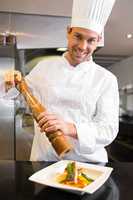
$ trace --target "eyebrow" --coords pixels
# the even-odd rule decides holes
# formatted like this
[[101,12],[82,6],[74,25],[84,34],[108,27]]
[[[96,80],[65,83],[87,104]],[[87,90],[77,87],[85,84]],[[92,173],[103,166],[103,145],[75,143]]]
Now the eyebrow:
[[[84,37],[84,35],[83,34],[78,32],[74,32],[75,35],[80,35],[78,36]],[[90,36],[88,39],[88,40],[93,39],[97,39],[97,37],[95,36]]]

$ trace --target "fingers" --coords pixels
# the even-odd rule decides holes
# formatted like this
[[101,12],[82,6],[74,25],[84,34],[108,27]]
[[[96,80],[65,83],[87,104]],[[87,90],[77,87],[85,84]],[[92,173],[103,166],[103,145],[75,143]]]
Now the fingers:
[[6,72],[4,76],[4,80],[7,84],[8,83],[14,84],[15,81],[19,82],[19,80],[20,82],[22,78],[21,74],[22,73],[16,70],[10,70]]
[[8,90],[12,88],[14,86],[16,86],[14,85],[21,81],[22,77],[20,72],[15,70],[9,70],[5,73],[4,77],[5,89],[6,92],[8,92]]
[[47,123],[41,127],[40,131],[43,132],[49,133],[54,132],[55,132],[60,129],[60,125],[57,121],[53,122],[53,120],[51,123]]
[[39,120],[38,124],[41,128],[45,123],[46,126],[46,124],[50,125],[51,124],[55,122],[53,121],[57,121],[57,118],[55,116],[51,115],[50,116],[46,116],[43,118]]
[[39,128],[40,126],[40,131],[43,132],[50,132],[57,131],[59,127],[59,117],[57,115],[53,114],[50,113],[46,111],[46,112],[41,113],[38,117],[38,119],[37,117]]
[[55,120],[59,120],[59,117],[57,115],[46,112],[41,113],[37,118],[39,127],[40,126],[41,127],[49,121]]
[[67,135],[70,134],[71,128],[70,130],[71,126],[69,124],[71,123],[66,122],[61,118],[58,116],[54,114],[48,113],[47,111],[42,113],[38,116],[37,121],[38,119],[38,124],[40,128],[40,132],[46,132],[46,134],[48,133],[52,133],[52,134],[57,131],[59,130],[65,134]]
[[12,70],[8,71],[7,71],[4,76],[4,81],[8,83],[14,83],[14,75]]
[[20,72],[19,71],[15,71],[14,74],[14,78],[16,82],[20,82],[22,78],[22,76]]
[[42,129],[46,131],[47,131],[47,129],[53,126],[53,127],[57,125],[58,123],[58,121],[56,120],[49,120],[45,123],[41,125],[43,126],[40,126],[41,128]]

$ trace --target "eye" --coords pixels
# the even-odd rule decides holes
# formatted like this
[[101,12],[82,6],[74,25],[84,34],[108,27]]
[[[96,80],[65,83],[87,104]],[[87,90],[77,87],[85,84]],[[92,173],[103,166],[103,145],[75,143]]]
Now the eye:
[[80,40],[82,39],[82,36],[79,34],[75,33],[74,36],[75,39]]
[[88,41],[89,44],[93,44],[97,42],[97,39],[95,38],[90,38]]

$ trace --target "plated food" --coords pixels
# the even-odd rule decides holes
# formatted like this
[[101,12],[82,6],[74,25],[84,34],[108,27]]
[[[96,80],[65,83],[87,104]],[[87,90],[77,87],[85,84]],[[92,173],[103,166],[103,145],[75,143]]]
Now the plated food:
[[74,160],[73,162],[69,162],[66,166],[63,172],[64,173],[60,173],[56,175],[57,177],[57,182],[59,182],[59,183],[75,187],[82,188],[83,188],[88,185],[94,181],[95,180],[90,177],[89,176],[89,170],[87,168],[79,167],[78,167],[76,162]]
[[30,175],[29,180],[43,185],[52,187],[56,188],[81,195],[85,193],[90,193],[88,194],[94,193],[97,189],[101,187],[109,177],[113,169],[110,167],[103,166],[92,164],[74,161],[72,160],[61,160],[35,173],[31,176]]

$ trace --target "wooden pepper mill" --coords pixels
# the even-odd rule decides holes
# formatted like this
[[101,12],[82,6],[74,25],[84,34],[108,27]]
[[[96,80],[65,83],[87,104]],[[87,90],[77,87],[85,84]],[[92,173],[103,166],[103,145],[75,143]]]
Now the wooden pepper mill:
[[[46,110],[46,108],[37,100],[35,96],[33,96],[24,78],[23,77],[21,81],[17,83],[17,87],[20,92],[24,97],[27,103],[33,114],[33,116],[37,122],[37,119],[38,115]],[[68,142],[66,138],[62,132],[61,131],[57,131],[55,132],[46,134],[46,135],[51,143],[56,152],[59,156],[61,158],[72,149],[72,147]]]

